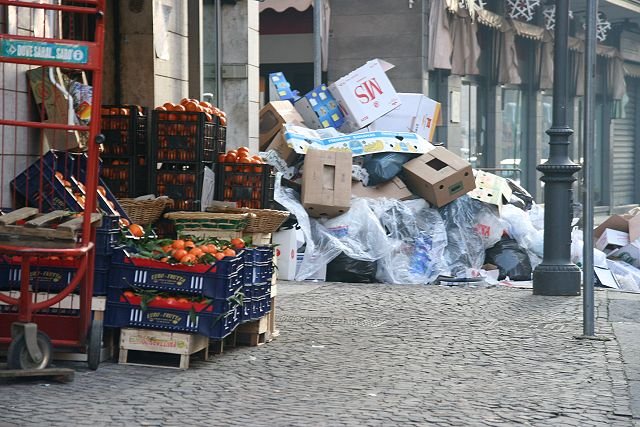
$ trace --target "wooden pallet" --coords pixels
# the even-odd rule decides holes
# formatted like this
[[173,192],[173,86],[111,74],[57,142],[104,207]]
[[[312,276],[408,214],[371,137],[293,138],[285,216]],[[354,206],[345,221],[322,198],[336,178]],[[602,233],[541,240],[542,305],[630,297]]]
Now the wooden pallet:
[[[74,247],[78,239],[78,234],[82,228],[84,216],[79,216],[60,222],[66,218],[71,216],[73,212],[58,210],[41,215],[37,208],[25,207],[0,216],[0,244],[4,244],[50,248],[61,248]],[[90,221],[98,226],[102,218],[101,213],[93,213]]]
[[19,370],[21,369],[10,370],[0,369],[0,379],[7,380],[48,378],[57,382],[66,383],[73,381],[75,373],[74,369],[62,368],[46,368],[44,369],[37,369]]
[[[159,367],[166,367],[185,370],[188,369],[190,356],[199,352],[203,352],[204,361],[208,360],[209,342],[209,338],[201,335],[129,328],[121,328],[119,363],[133,365]],[[129,351],[151,352],[180,355],[179,367],[139,363],[134,363],[128,362]]]

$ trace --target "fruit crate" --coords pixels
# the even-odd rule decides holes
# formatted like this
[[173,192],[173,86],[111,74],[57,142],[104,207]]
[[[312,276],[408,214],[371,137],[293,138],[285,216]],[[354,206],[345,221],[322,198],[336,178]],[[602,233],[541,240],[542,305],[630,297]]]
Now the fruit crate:
[[152,172],[151,182],[153,187],[151,191],[158,196],[167,196],[174,201],[172,210],[195,211],[201,211],[201,201],[203,189],[203,182],[205,174],[205,163],[199,163],[175,164],[169,163],[165,163],[158,169],[154,169]]
[[265,164],[221,163],[215,164],[215,192],[214,199],[220,201],[229,201],[236,202],[239,207],[244,207],[256,209],[270,209],[274,207],[274,197],[275,177],[272,166]]
[[251,310],[250,319],[255,320],[259,319],[265,316],[271,309],[271,299],[270,294],[266,296],[251,299]]
[[147,193],[147,183],[148,129],[148,109],[133,105],[107,105],[102,107],[102,132],[105,136],[104,151],[101,155],[103,163],[101,176],[118,198],[136,197]]
[[219,154],[225,153],[226,139],[226,130],[220,131],[220,122],[218,117],[199,112],[170,112],[154,110],[152,114],[152,141],[150,153],[151,164],[173,162],[181,163],[190,162],[215,162]]
[[241,306],[236,305],[225,313],[215,313],[215,307],[196,312],[176,309],[148,307],[144,311],[140,305],[131,304],[124,295],[120,289],[109,289],[104,323],[106,327],[118,328],[127,327],[132,327],[163,330],[178,332],[197,333],[207,336],[212,339],[222,339],[232,333],[240,322]]
[[[30,286],[32,292],[57,293],[61,291],[70,284],[77,272],[78,266],[77,261],[65,260],[48,260],[43,259],[31,261]],[[0,291],[19,291],[22,271],[19,257],[11,257],[13,258],[3,260],[0,264]],[[107,262],[106,266],[97,267],[101,261],[101,257],[96,254],[96,265],[94,273],[93,296],[99,296],[106,295],[107,287],[109,279],[109,257],[106,257]],[[72,293],[78,294],[82,283]]]
[[230,297],[243,289],[243,254],[233,257],[228,257],[218,261],[212,265],[184,265],[180,264],[172,265],[160,261],[132,256],[128,256],[127,252],[123,250],[117,250],[113,258],[113,274],[111,278],[112,286],[120,288],[126,288],[131,287],[171,292],[177,292],[220,299]]

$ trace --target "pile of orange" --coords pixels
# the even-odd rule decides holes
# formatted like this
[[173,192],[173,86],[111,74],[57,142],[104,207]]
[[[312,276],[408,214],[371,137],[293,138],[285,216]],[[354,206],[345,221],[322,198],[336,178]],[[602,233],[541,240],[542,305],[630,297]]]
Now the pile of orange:
[[[162,252],[165,256],[161,257],[159,261],[169,263],[176,262],[189,265],[201,263],[206,265],[212,261],[212,256],[216,260],[221,260],[226,257],[236,257],[236,251],[225,245],[219,246],[213,243],[196,245],[197,244],[188,239],[175,239],[173,242],[162,247]],[[236,249],[240,249],[244,247],[244,241],[241,239],[234,239],[231,243]]]
[[266,164],[261,157],[257,155],[251,155],[248,147],[240,147],[240,148],[227,151],[227,153],[223,153],[219,154],[218,158],[218,162],[223,163],[234,163],[257,164]]
[[191,112],[197,112],[204,113],[207,121],[212,122],[214,115],[218,117],[221,125],[226,126],[227,122],[226,113],[214,106],[210,103],[205,101],[200,101],[196,99],[184,98],[177,104],[167,102],[162,105],[155,108],[158,111],[164,111],[173,113],[167,115],[167,119],[172,121],[179,120],[183,120],[187,121],[192,120],[197,120],[197,116],[191,116],[187,114],[180,114],[178,113]]

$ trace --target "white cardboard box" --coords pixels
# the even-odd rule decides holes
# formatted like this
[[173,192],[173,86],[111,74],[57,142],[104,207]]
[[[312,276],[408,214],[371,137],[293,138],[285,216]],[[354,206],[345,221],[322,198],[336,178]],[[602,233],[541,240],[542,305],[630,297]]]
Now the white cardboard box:
[[272,242],[275,246],[276,254],[276,259],[278,271],[278,278],[281,280],[295,280],[295,276],[297,267],[297,234],[295,229],[291,229],[287,230],[283,230],[273,233],[272,238]]
[[340,129],[344,131],[351,132],[364,128],[378,118],[399,106],[402,102],[385,72],[393,67],[393,65],[379,59],[375,59],[358,68],[329,86],[329,90],[336,99],[345,117],[345,123]]
[[410,132],[416,133],[431,142],[433,139],[440,114],[441,104],[421,94],[413,93],[398,93],[401,105],[373,122],[367,127],[371,131],[387,131]]
[[604,252],[606,248],[610,249],[614,248],[627,246],[630,242],[629,241],[629,233],[617,230],[606,228],[595,243],[595,247]]
[[607,257],[611,259],[621,260],[637,268],[640,268],[640,239],[639,239],[613,251],[609,253]]

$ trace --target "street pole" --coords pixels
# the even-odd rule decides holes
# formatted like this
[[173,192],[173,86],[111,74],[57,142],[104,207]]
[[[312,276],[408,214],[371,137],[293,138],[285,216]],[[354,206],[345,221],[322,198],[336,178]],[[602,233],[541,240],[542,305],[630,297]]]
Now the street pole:
[[583,284],[584,288],[583,303],[583,336],[590,337],[595,335],[594,318],[594,277],[593,254],[593,225],[592,168],[592,151],[594,147],[594,123],[595,119],[594,110],[594,95],[593,84],[595,80],[596,64],[596,25],[598,4],[598,0],[587,0],[587,10],[585,58],[585,78],[584,97],[585,103],[583,120],[584,124],[583,128],[584,142],[583,146],[584,156],[584,192],[583,227],[584,231],[583,262]]
[[567,125],[568,71],[568,48],[569,0],[556,0],[555,24],[553,98],[553,118],[552,127],[546,132],[550,137],[550,155],[548,161],[538,166],[538,170],[543,173],[541,180],[545,183],[544,192],[545,197],[544,230],[544,253],[542,262],[533,272],[533,294],[561,296],[580,295],[580,287],[581,273],[579,268],[570,261],[572,206],[573,196],[572,185],[575,180],[573,174],[580,170],[580,166],[572,162],[568,155],[569,138],[573,132]]
[[322,83],[322,42],[321,38],[322,30],[322,0],[314,0],[313,8],[314,36],[314,88],[320,86]]

